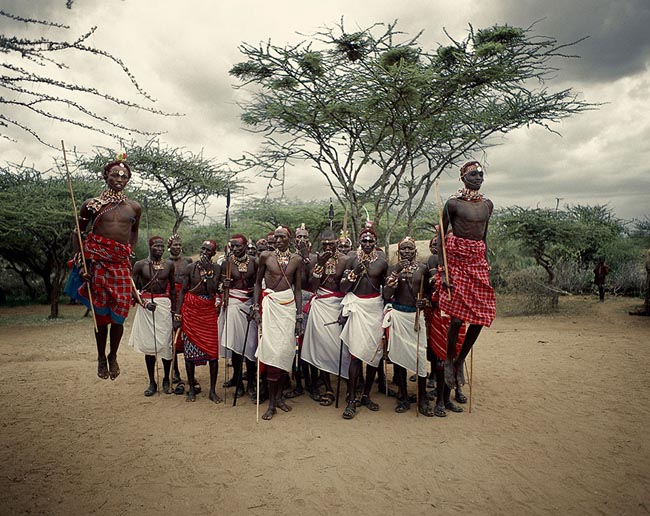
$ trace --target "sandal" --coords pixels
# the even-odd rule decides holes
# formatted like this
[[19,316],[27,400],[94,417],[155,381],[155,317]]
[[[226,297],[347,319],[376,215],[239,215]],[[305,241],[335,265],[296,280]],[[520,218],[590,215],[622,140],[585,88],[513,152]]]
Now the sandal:
[[410,409],[410,401],[401,400],[399,401],[398,401],[395,408],[395,412],[398,413],[403,413]]
[[463,404],[467,403],[468,399],[467,398],[462,392],[463,391],[455,390],[455,398],[457,402]]
[[365,395],[361,397],[360,404],[365,407],[372,411],[378,411],[380,407],[379,406],[379,405],[370,399],[369,396]]
[[304,389],[302,388],[294,388],[294,389],[287,392],[283,394],[283,398],[290,399],[298,397],[304,394]]
[[320,397],[320,401],[319,402],[321,406],[330,406],[334,403],[335,399],[335,395],[332,391],[328,391]]
[[456,413],[460,413],[464,412],[464,409],[462,408],[450,401],[449,401],[445,403],[445,407],[446,409]]
[[315,388],[311,390],[310,394],[310,398],[315,401],[319,403],[322,399],[320,392],[321,391],[317,388]]
[[435,414],[434,410],[428,402],[423,405],[418,406],[418,412],[423,415],[427,417],[433,417]]
[[434,408],[434,416],[441,417],[446,417],[447,413],[444,407],[441,405],[436,404]]
[[356,413],[356,405],[355,401],[350,401],[347,405],[342,415],[343,419],[352,419],[355,417]]
[[185,385],[182,381],[178,383],[174,389],[173,392],[175,395],[183,395],[185,392]]

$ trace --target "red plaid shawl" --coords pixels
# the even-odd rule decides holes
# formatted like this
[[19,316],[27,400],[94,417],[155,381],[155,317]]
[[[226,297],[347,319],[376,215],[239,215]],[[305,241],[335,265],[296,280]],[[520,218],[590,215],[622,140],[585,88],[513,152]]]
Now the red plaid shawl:
[[211,359],[217,359],[219,355],[218,352],[218,332],[217,328],[218,314],[214,297],[206,299],[188,292],[185,295],[181,309],[182,319],[182,329],[188,340],[206,354]]
[[[130,244],[124,244],[100,235],[89,233],[84,245],[84,254],[87,260],[92,260],[89,264],[89,272],[91,276],[91,284],[92,299],[95,313],[99,316],[98,321],[112,322],[118,324],[123,324],[128,314],[132,296],[130,255],[132,249]],[[85,283],[78,290],[78,299],[90,309],[87,287]]]
[[451,292],[451,300],[444,289],[440,286],[438,290],[440,294],[439,304],[442,311],[467,323],[485,326],[490,326],[496,314],[496,300],[494,292],[489,280],[489,268],[485,256],[485,245],[484,241],[478,241],[461,238],[451,234],[446,237],[446,250],[449,274],[453,288]]

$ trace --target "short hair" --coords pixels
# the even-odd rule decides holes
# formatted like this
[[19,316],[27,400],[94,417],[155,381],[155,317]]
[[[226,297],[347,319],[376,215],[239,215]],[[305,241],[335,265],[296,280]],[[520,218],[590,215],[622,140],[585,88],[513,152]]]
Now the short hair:
[[242,245],[246,246],[248,242],[248,240],[244,235],[240,234],[235,234],[231,236],[229,240],[239,240],[242,244]]
[[157,240],[161,240],[164,244],[164,239],[160,236],[151,236],[153,237],[149,238],[149,244],[150,248],[152,246],[154,241]]
[[325,230],[321,232],[320,237],[321,240],[338,240],[336,233],[333,230],[329,229],[325,229]]
[[130,168],[127,162],[122,160],[116,160],[111,162],[104,166],[103,171],[103,176],[105,180],[113,166],[118,166],[127,170],[129,179],[131,178],[132,173]]

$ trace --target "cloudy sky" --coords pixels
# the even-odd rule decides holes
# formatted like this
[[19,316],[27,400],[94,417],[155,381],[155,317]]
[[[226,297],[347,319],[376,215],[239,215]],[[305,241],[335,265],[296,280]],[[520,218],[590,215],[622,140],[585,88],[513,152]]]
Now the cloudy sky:
[[[443,28],[459,40],[465,36],[469,23],[478,28],[504,23],[525,27],[537,21],[536,32],[567,42],[589,36],[573,50],[581,58],[563,61],[556,79],[547,84],[551,89],[571,87],[590,103],[604,103],[598,110],[584,113],[554,126],[562,137],[539,128],[523,129],[510,133],[482,156],[488,175],[483,189],[497,206],[528,206],[553,207],[568,204],[608,204],[619,218],[629,219],[650,216],[650,36],[650,3],[646,0],[501,0],[412,0],[402,3],[384,0],[331,0],[327,2],[241,0],[237,2],[160,0],[75,0],[72,10],[65,9],[65,0],[0,0],[1,9],[18,15],[70,24],[70,30],[28,26],[0,17],[0,27],[4,35],[36,35],[54,38],[75,38],[97,24],[97,31],[89,43],[122,58],[144,89],[156,99],[155,108],[184,113],[184,117],[154,117],[139,110],[101,106],[96,107],[110,119],[145,128],[165,131],[162,142],[203,153],[221,163],[259,147],[259,139],[243,129],[237,104],[243,92],[235,91],[228,69],[243,59],[237,48],[243,42],[255,44],[270,39],[277,45],[300,42],[305,34],[336,23],[344,16],[346,28],[365,27],[375,22],[399,20],[399,29],[412,34],[424,28],[421,44],[431,49],[446,41]],[[53,74],[70,81],[89,85],[149,105],[146,99],[138,99],[124,76],[109,61],[61,55],[70,68]],[[80,153],[91,153],[95,145],[117,145],[105,137],[2,108],[8,115],[16,117],[55,145],[65,138],[67,148],[75,147]],[[56,153],[25,133],[3,131],[19,141],[0,140],[0,160],[23,161],[47,169]],[[287,196],[330,197],[323,178],[305,167],[293,167],[287,186]],[[440,182],[444,196],[457,188],[456,171],[452,171]],[[259,181],[250,185],[249,193],[263,195],[266,185]],[[220,209],[218,202],[213,211],[216,215]]]

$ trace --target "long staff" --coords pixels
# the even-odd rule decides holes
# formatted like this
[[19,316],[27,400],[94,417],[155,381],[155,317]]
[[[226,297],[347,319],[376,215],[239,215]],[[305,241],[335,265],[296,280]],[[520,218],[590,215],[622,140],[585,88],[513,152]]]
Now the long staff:
[[262,326],[261,321],[258,325],[258,337],[257,360],[256,388],[256,423],[259,423],[259,417],[260,395],[260,378],[261,374],[260,369],[260,355],[262,340]]
[[171,373],[172,377],[174,374],[175,367],[176,361],[176,343],[180,334],[181,329],[180,326],[177,330],[172,332],[172,354]]
[[439,219],[439,224],[441,244],[443,257],[443,261],[445,272],[445,277],[447,288],[448,299],[451,300],[451,293],[449,287],[449,277],[445,240],[445,236],[443,224],[443,214],[442,203],[439,190],[439,179],[435,181],[436,198],[437,200]]
[[[225,253],[226,271],[225,275],[228,282],[231,278],[230,242],[230,216],[229,212],[230,208],[231,200],[230,188],[227,188],[226,197],[226,204],[225,225],[227,236],[226,251]],[[223,300],[221,312],[221,316],[223,318],[223,339],[225,348],[228,349],[228,338],[227,340],[228,330],[227,312],[229,301],[229,287],[224,287],[223,292]],[[227,386],[229,381],[228,366],[228,356],[227,352],[224,352],[225,361],[224,374],[224,405],[227,398]],[[235,387],[235,399],[236,397],[237,385]]]
[[419,409],[420,405],[419,394],[419,382],[420,384],[419,375],[419,358],[420,336],[421,330],[420,319],[420,315],[421,311],[419,306],[419,302],[423,299],[423,294],[424,274],[422,273],[421,275],[418,296],[416,304],[416,316],[414,326],[415,331],[417,332],[416,351],[416,382],[417,386],[416,391],[416,403],[417,407],[416,411],[416,418],[419,417]]
[[[247,342],[251,321],[252,311],[251,307],[251,312],[247,314],[247,324],[246,328],[243,348],[242,353],[242,359],[240,363],[239,370],[235,375],[236,380],[235,393],[233,397],[233,407],[236,406],[238,396],[237,395],[238,385],[241,380],[243,372],[243,364],[246,359],[245,350],[246,352]],[[244,314],[244,311],[240,309]]]
[[[62,139],[61,143],[63,154],[69,189],[73,209],[76,228],[84,275],[88,274],[87,266],[84,253],[84,249],[78,217],[76,204],[72,186],[71,173],[70,175],[68,164],[64,142]],[[90,282],[86,281],[90,306],[90,310],[92,315],[94,330],[97,334],[98,328],[92,297]]]
[[339,408],[340,385],[341,385],[342,362],[343,348],[343,341],[340,339],[339,361],[338,368],[338,374],[336,392],[335,404],[335,408]]

